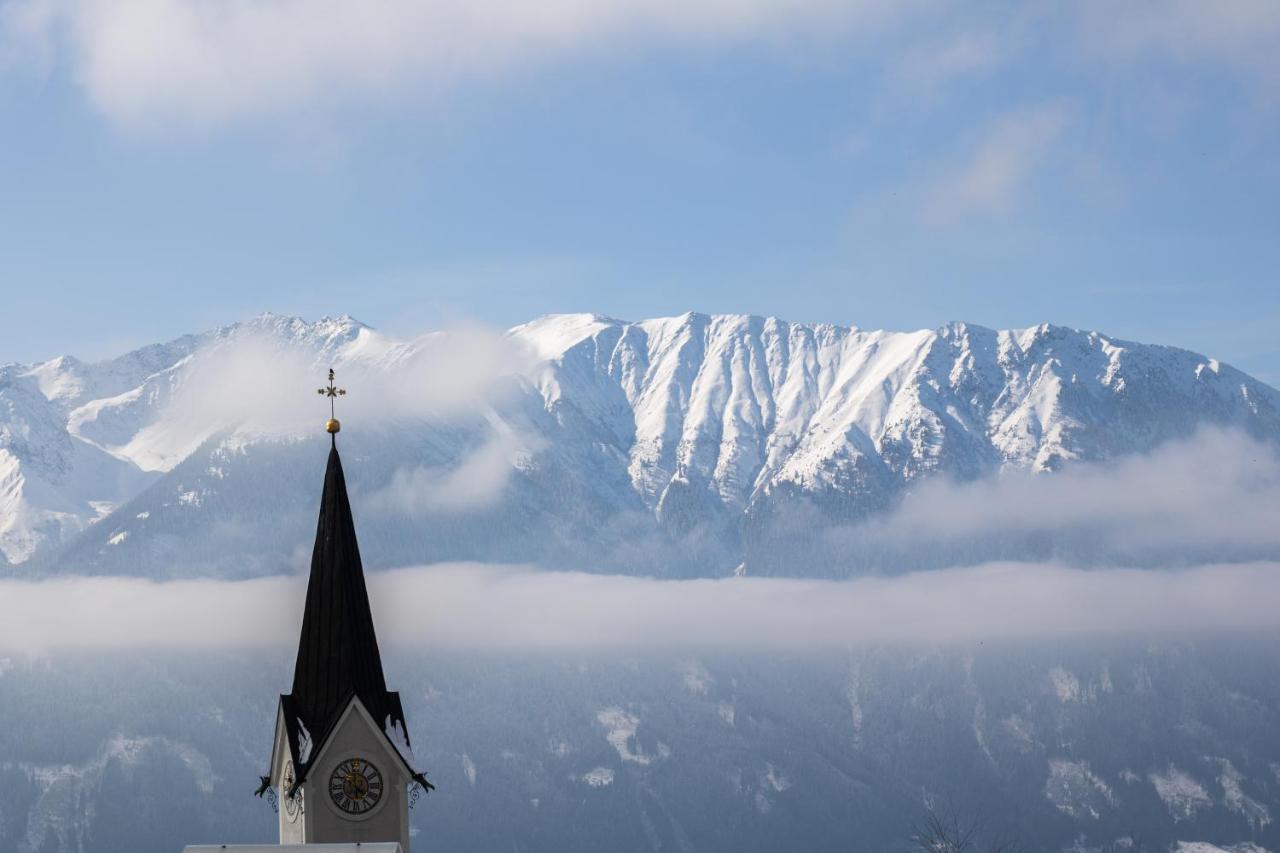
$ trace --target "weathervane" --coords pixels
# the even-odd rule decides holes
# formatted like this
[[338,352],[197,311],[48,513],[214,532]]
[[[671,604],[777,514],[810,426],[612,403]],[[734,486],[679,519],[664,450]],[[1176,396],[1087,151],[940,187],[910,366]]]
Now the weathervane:
[[346,395],[346,390],[335,386],[335,371],[331,367],[328,372],[328,386],[317,389],[317,393],[330,398],[331,416],[325,426],[327,432],[333,435],[340,431],[341,426],[335,415],[335,397]]

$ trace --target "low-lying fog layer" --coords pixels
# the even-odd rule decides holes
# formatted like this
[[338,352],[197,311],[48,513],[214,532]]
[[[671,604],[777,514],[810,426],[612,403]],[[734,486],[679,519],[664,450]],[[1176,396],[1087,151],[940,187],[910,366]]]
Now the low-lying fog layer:
[[959,484],[941,476],[918,484],[892,512],[873,517],[861,525],[827,533],[849,548],[868,550],[884,558],[894,554],[907,565],[946,558],[958,562],[963,554],[991,553],[995,547],[1012,545],[1023,559],[1062,554],[1076,564],[1168,566],[1274,558],[1280,547],[1280,454],[1276,446],[1235,430],[1205,428],[1185,439],[1168,442],[1146,453],[1098,463],[1076,464],[1049,475],[1015,470]]
[[[1003,563],[840,582],[759,578],[678,581],[531,570],[521,567],[474,564],[448,564],[371,574],[368,583],[383,645],[519,648],[694,646],[768,649],[878,642],[972,640],[1144,633],[1182,634],[1280,628],[1280,563],[1259,562],[1163,571],[1126,569],[1079,570],[1052,564]],[[293,643],[298,635],[305,577],[293,576],[241,581],[204,580],[161,582],[116,577],[0,582],[5,617],[0,622],[0,649],[17,650],[144,645],[202,647]]]

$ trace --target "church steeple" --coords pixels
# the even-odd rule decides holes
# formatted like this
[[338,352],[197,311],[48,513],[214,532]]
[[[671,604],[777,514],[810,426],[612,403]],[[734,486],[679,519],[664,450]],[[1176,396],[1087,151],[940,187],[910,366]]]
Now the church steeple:
[[[277,786],[281,803],[281,842],[400,841],[403,851],[408,851],[407,788],[415,783],[432,790],[433,786],[416,770],[399,695],[387,690],[345,479],[335,439],[340,426],[332,410],[326,429],[331,438],[291,693],[281,695],[271,769],[258,793]],[[334,372],[329,370],[329,387],[319,391],[332,398],[346,393],[334,385]],[[327,811],[307,816],[319,800]]]
[[387,717],[388,695],[341,462],[335,441],[329,452],[291,696],[298,713],[311,724],[313,734],[321,738],[353,695],[359,698],[374,719],[381,722]]

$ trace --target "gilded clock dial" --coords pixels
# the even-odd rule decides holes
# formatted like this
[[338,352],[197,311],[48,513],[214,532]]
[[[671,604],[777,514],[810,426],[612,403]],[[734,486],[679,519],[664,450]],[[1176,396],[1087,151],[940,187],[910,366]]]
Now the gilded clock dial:
[[364,814],[377,805],[383,794],[384,783],[380,772],[372,763],[359,758],[351,758],[340,762],[331,775],[329,782],[329,794],[335,805],[344,812],[354,815]]

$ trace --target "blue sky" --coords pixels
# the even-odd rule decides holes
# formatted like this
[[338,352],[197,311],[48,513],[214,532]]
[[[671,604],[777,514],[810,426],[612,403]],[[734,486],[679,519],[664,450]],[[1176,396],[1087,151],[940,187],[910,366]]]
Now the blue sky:
[[349,313],[375,326],[406,333],[468,319],[506,326],[552,311],[592,311],[631,318],[699,311],[754,313],[869,327],[925,328],[956,318],[1002,328],[1053,322],[1205,351],[1280,385],[1280,4],[1264,0],[1004,4],[914,0],[550,0],[537,4],[419,0],[0,0],[0,306],[6,315],[0,361],[41,359],[63,352],[94,358],[268,310],[306,315]]

